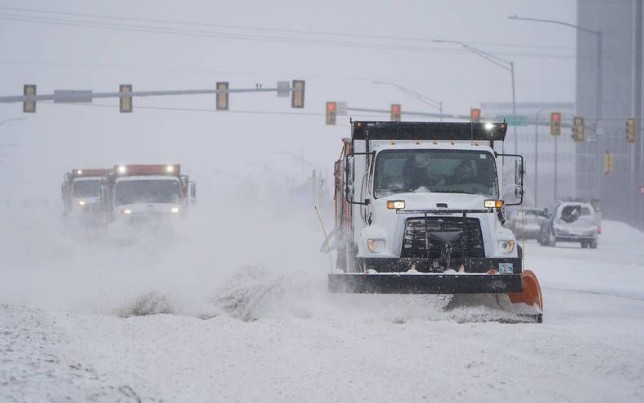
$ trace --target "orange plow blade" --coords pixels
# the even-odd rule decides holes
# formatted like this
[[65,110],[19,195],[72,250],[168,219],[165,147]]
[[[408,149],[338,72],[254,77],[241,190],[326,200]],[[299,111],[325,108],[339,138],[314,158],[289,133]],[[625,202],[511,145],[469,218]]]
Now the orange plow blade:
[[531,270],[526,270],[521,273],[521,282],[523,287],[523,291],[519,293],[508,293],[508,297],[513,304],[522,303],[539,309],[539,313],[536,318],[539,323],[542,321],[543,303],[541,288],[538,280],[535,274]]

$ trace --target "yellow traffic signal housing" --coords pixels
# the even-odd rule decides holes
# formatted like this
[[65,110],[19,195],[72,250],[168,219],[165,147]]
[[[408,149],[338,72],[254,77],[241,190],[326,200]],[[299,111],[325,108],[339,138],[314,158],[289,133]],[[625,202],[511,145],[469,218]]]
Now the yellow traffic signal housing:
[[573,140],[576,142],[584,142],[585,137],[584,128],[584,118],[579,116],[575,116],[573,120],[572,135]]
[[304,98],[305,80],[292,80],[292,94],[291,99],[292,103],[291,104],[292,108],[304,108]]
[[613,172],[613,157],[611,153],[607,151],[603,154],[604,160],[604,173],[607,175]]
[[[133,112],[133,108],[132,97],[131,95],[121,95],[119,99],[119,111],[122,113],[129,113]],[[128,94],[132,92],[132,85],[128,84],[119,86],[119,93],[124,94]]]
[[550,122],[550,134],[552,135],[556,135],[556,136],[560,135],[561,127],[561,113],[559,112],[553,112],[551,113]]
[[335,102],[327,102],[326,105],[326,114],[325,112],[326,120],[325,118],[326,125],[335,125],[336,123],[337,107],[337,103]]
[[[34,100],[30,100],[28,101],[24,101],[23,104],[23,113],[35,113],[36,111],[36,101]],[[23,86],[25,87],[24,88],[23,95],[28,96],[33,95],[33,96],[37,95],[36,92],[36,85],[32,85],[28,84]]]
[[633,118],[629,118],[626,123],[626,138],[629,143],[635,143],[636,141],[636,130],[635,119]]
[[477,108],[471,108],[470,119],[471,117],[471,122],[479,122],[481,118],[481,109]]
[[401,120],[401,105],[399,104],[391,104],[390,111],[390,116],[391,116],[390,120],[394,122],[400,122]]
[[216,110],[229,110],[229,91],[228,93],[229,86],[229,82],[217,82],[216,87],[217,91],[216,98]]

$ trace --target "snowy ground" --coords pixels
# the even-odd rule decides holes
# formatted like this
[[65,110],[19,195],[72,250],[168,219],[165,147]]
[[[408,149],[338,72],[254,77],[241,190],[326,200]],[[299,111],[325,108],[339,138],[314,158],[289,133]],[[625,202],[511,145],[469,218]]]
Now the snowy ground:
[[192,221],[176,243],[149,243],[128,247],[98,244],[64,234],[53,208],[26,220],[22,211],[2,210],[0,281],[0,402],[66,401],[131,402],[268,401],[295,402],[410,401],[635,402],[644,400],[644,235],[621,223],[604,222],[598,250],[587,250],[573,244],[561,244],[554,248],[542,248],[532,241],[525,243],[526,265],[536,272],[543,286],[545,305],[544,324],[511,324],[487,320],[495,315],[485,308],[444,310],[447,299],[437,296],[338,296],[325,293],[329,259],[319,253],[323,233],[313,210],[281,221],[278,215],[250,208],[239,214],[226,209]]

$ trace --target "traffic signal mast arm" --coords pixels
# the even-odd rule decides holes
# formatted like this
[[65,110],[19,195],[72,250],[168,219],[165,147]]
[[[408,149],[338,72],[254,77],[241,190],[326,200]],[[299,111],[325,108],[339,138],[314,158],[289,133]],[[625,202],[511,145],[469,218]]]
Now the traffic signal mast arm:
[[232,89],[228,88],[228,83],[224,86],[217,85],[217,89],[173,90],[147,91],[132,91],[131,85],[120,85],[121,91],[115,92],[94,92],[90,90],[55,90],[50,94],[37,95],[36,90],[36,85],[30,84],[24,86],[24,94],[16,96],[0,96],[0,103],[10,103],[23,102],[26,106],[24,112],[35,112],[35,105],[36,101],[51,101],[65,103],[91,103],[94,99],[103,98],[142,97],[162,96],[185,95],[241,93],[276,92],[280,96],[287,96],[290,92],[292,96],[292,108],[303,108],[304,104],[304,80],[294,80],[292,85],[288,82],[278,82],[277,87],[271,88],[265,88],[258,84],[255,88],[248,88]]

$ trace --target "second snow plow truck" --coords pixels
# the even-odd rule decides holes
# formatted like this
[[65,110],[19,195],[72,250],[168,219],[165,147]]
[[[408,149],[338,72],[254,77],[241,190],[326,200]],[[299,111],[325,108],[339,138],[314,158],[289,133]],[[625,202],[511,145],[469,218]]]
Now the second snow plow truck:
[[161,228],[170,226],[180,217],[184,216],[185,211],[195,203],[196,190],[194,182],[189,180],[189,176],[181,174],[181,164],[140,164],[138,165],[116,165],[110,175],[104,180],[102,192],[102,203],[105,223],[109,232],[114,232],[114,236],[122,233],[126,234],[135,229],[141,229],[155,231]]
[[[539,282],[532,272],[523,268],[522,252],[512,232],[502,226],[504,219],[504,205],[520,205],[523,198],[523,159],[520,155],[504,154],[497,150],[503,143],[507,129],[507,123],[380,122],[352,121],[352,138],[344,139],[341,157],[335,164],[335,225],[330,244],[336,255],[336,268],[329,276],[330,292],[351,293],[417,294],[507,294],[510,307],[531,320],[541,322],[543,305]],[[504,166],[512,178],[512,201],[502,199]]]

